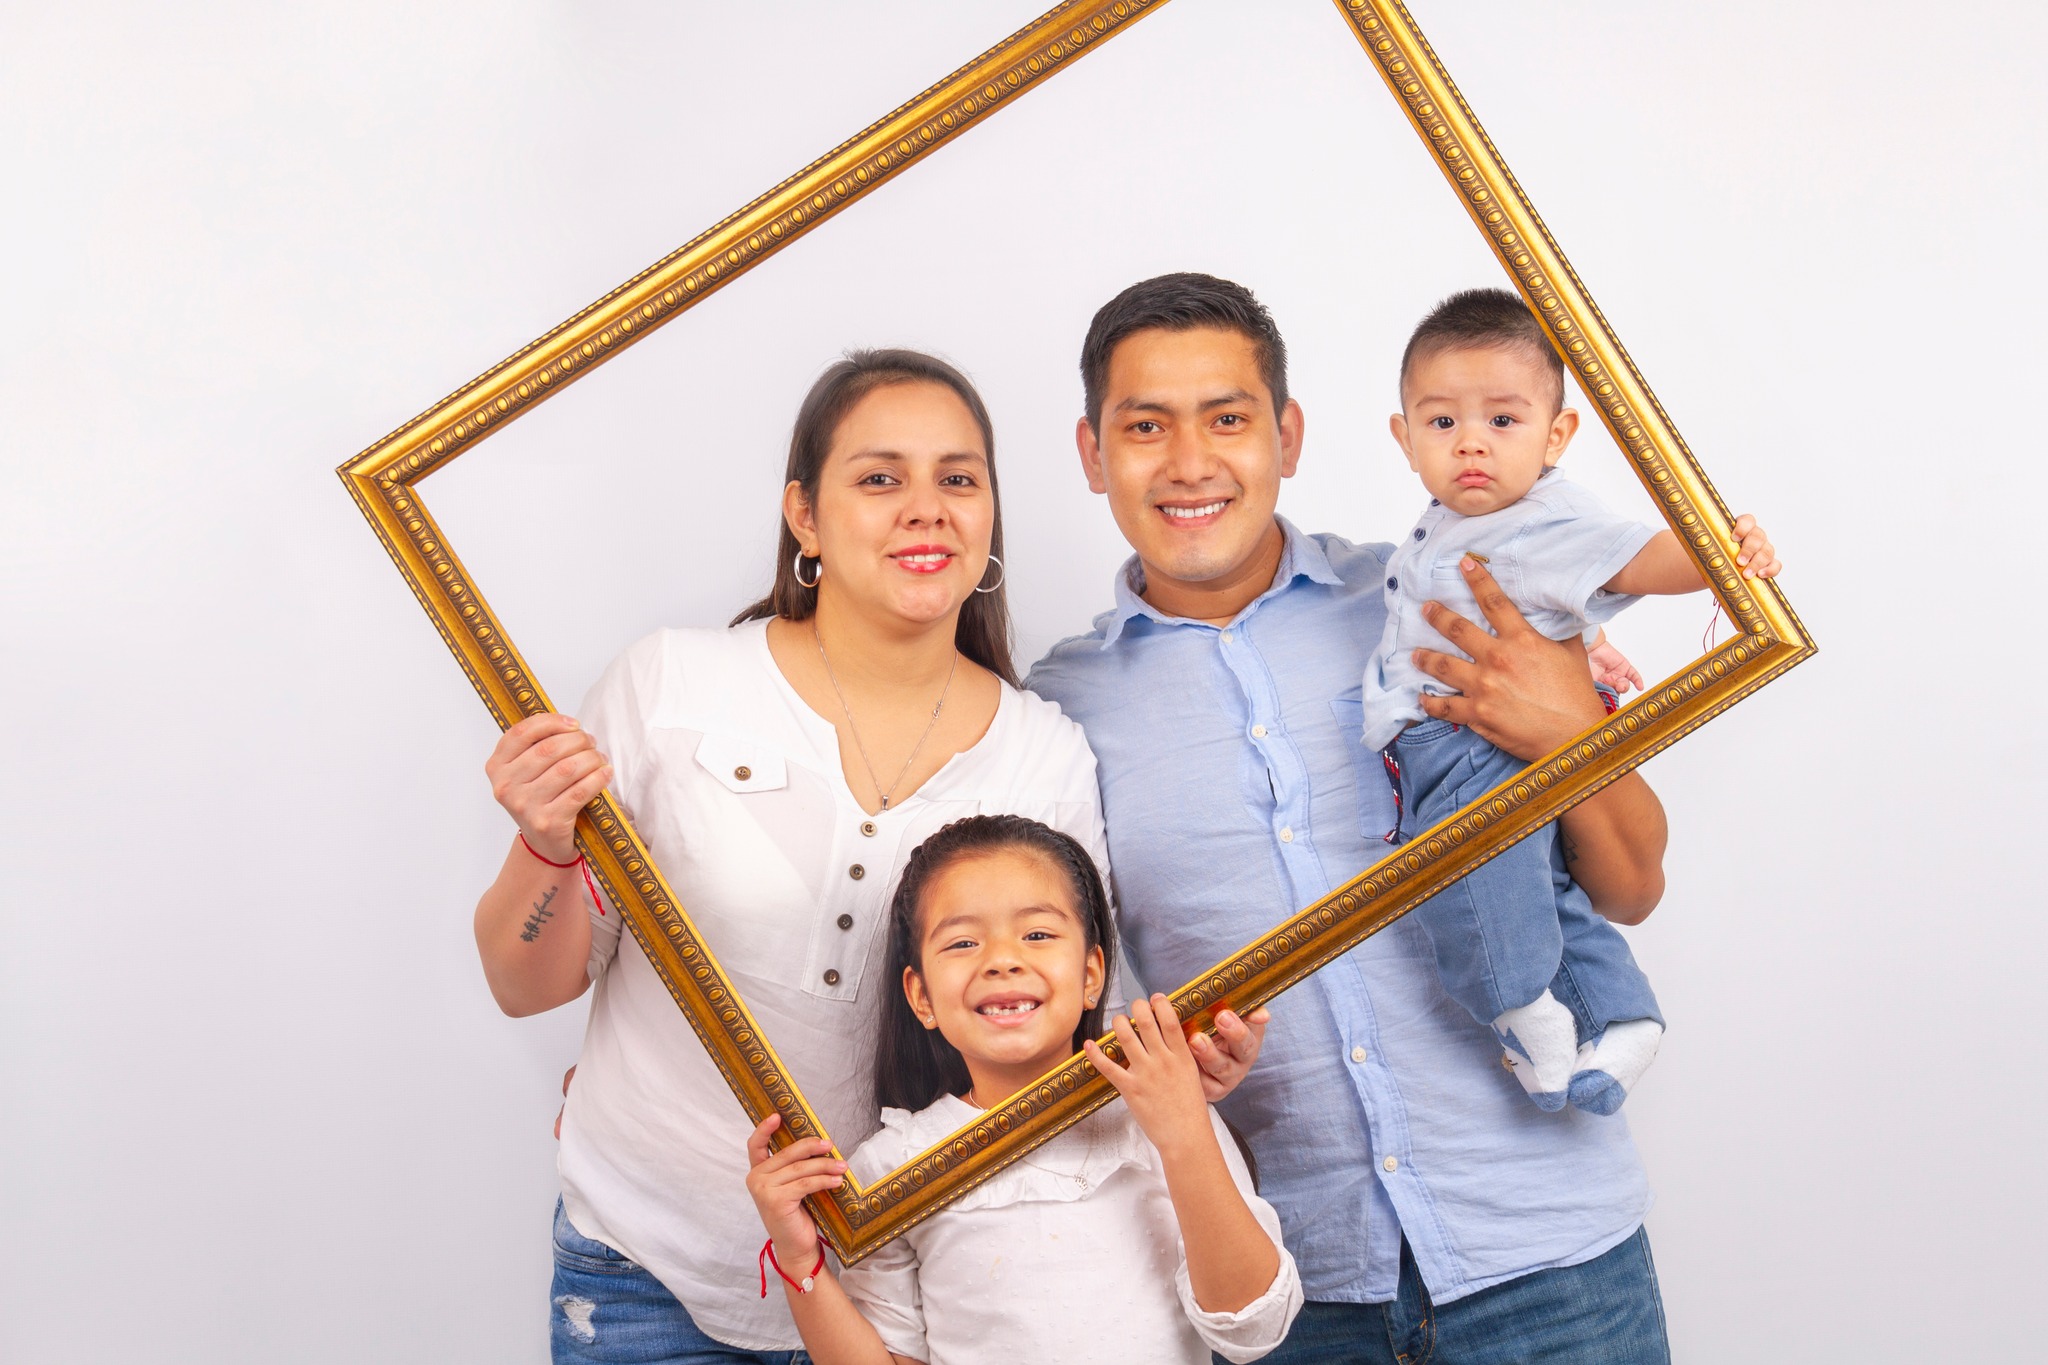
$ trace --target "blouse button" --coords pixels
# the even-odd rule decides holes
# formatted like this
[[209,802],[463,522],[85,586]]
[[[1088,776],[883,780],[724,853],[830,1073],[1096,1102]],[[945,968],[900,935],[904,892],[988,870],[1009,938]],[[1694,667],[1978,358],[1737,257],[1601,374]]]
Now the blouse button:
[[1389,577],[1386,582],[1386,586],[1389,591],[1398,591],[1398,579],[1393,577]]
[[861,880],[865,875],[865,869],[861,864],[855,863],[849,869],[849,877],[854,880]]
[[871,837],[876,834],[877,826],[873,821],[864,821],[859,828],[862,835]]
[[845,930],[850,930],[854,923],[853,918],[850,914],[840,914],[837,918],[837,924],[840,929]]
[[733,774],[736,780],[743,782],[750,780],[752,773],[750,767],[743,765],[735,768]]
[[835,969],[829,969],[824,972],[823,977],[824,983],[828,986],[836,986],[840,980],[840,973]]
[[1425,531],[1420,527],[1416,527],[1413,532],[1413,538],[1418,541],[1425,539]]

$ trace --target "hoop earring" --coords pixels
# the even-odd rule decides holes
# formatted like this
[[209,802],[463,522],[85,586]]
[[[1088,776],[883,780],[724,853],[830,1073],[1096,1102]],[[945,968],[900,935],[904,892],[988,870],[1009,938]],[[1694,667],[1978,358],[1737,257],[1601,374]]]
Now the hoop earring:
[[995,592],[1001,588],[1006,577],[1006,571],[1002,562],[997,556],[992,554],[988,556],[989,561],[996,565],[999,575],[996,583],[985,587],[979,586],[973,591],[983,594]]
[[793,561],[793,575],[799,586],[808,589],[815,589],[822,578],[823,568],[821,557],[814,557],[816,564],[816,573],[813,579],[807,582],[802,578],[801,569],[802,561],[806,556],[800,547]]

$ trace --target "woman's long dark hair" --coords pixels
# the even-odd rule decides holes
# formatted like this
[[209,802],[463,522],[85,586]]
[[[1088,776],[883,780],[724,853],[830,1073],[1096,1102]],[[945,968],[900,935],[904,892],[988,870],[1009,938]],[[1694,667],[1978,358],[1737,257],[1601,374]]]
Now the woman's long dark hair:
[[[963,1056],[935,1029],[927,1029],[913,1013],[901,986],[906,967],[922,974],[920,939],[921,901],[931,878],[964,857],[1011,849],[1030,851],[1044,857],[1067,876],[1086,936],[1086,946],[1102,949],[1105,994],[1114,965],[1115,937],[1107,895],[1093,859],[1076,840],[1037,821],[1013,814],[978,815],[950,823],[924,841],[909,857],[892,901],[888,965],[882,979],[883,1000],[875,1063],[875,1092],[878,1105],[918,1112],[946,1094],[965,1095],[972,1083]],[[1073,1035],[1072,1051],[1079,1052],[1083,1040],[1103,1032],[1104,1001],[1086,1009]]]
[[[961,399],[980,428],[988,461],[988,478],[993,507],[990,554],[1002,557],[1003,535],[992,423],[975,386],[958,369],[935,357],[905,349],[852,350],[821,374],[801,404],[792,432],[784,483],[799,483],[807,502],[816,507],[822,470],[841,422],[861,399],[878,388],[901,383],[928,382],[946,386]],[[995,590],[971,594],[957,617],[956,646],[961,653],[1013,686],[1020,685],[1012,657],[1012,634],[1006,594],[1000,576]],[[778,616],[793,621],[809,620],[816,611],[818,591],[799,582],[794,566],[800,545],[785,521],[780,522],[773,581],[769,595],[740,612],[730,624]]]

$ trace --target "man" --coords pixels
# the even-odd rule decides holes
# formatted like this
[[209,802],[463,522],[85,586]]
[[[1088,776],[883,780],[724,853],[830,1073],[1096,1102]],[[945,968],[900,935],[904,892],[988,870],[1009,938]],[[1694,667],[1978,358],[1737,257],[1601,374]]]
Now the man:
[[[1362,666],[1382,632],[1388,548],[1302,534],[1275,514],[1279,485],[1300,459],[1304,415],[1287,393],[1284,345],[1268,314],[1243,287],[1202,275],[1168,275],[1131,287],[1097,313],[1082,352],[1086,413],[1076,427],[1082,466],[1135,552],[1093,632],[1055,646],[1026,682],[1082,723],[1097,754],[1124,938],[1140,981],[1171,989],[1377,861],[1396,822],[1393,792],[1378,755],[1360,745]],[[1279,1210],[1310,1301],[1273,1362],[1666,1361],[1663,1319],[1641,1220],[1649,1200],[1645,1178],[1622,1119],[1535,1110],[1502,1064],[1499,1043],[1443,992],[1422,930],[1404,919],[1362,944],[1278,1002],[1259,1063],[1222,1106],[1259,1156],[1263,1194]],[[1468,575],[1498,637],[1439,608],[1431,622],[1472,659],[1427,654],[1421,666],[1460,695],[1429,700],[1427,708],[1527,760],[1547,752],[1602,714],[1581,650],[1537,637],[1475,563]],[[1662,893],[1663,812],[1645,783],[1632,773],[1564,816],[1559,846],[1596,908],[1622,923],[1646,917]]]

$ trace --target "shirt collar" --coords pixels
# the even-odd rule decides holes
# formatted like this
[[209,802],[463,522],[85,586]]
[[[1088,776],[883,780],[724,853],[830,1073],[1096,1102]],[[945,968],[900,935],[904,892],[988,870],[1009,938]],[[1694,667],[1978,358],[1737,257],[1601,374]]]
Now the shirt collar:
[[[1343,584],[1320,544],[1297,529],[1286,517],[1276,515],[1275,519],[1283,534],[1283,552],[1271,586],[1238,614],[1238,620],[1250,615],[1265,601],[1286,589],[1299,577],[1319,584],[1339,586]],[[1141,561],[1133,554],[1114,576],[1115,605],[1104,633],[1103,648],[1114,645],[1132,619],[1142,616],[1167,626],[1207,626],[1205,622],[1169,615],[1151,606],[1141,597],[1144,579]]]

